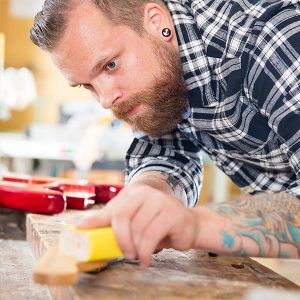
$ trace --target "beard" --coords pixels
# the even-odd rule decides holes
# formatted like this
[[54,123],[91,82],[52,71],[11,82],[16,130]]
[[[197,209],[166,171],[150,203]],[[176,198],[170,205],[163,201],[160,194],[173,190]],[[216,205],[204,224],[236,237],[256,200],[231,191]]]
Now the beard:
[[[153,45],[153,49],[158,60],[161,64],[159,77],[155,77],[151,85],[147,88],[135,94],[129,99],[121,103],[116,105],[111,109],[115,117],[128,123],[136,131],[142,131],[152,137],[157,137],[170,132],[183,120],[182,115],[186,108],[187,102],[187,91],[182,76],[182,70],[178,52],[169,48],[161,42],[149,37]],[[128,115],[129,111],[139,105],[141,105],[141,110],[132,116]]]

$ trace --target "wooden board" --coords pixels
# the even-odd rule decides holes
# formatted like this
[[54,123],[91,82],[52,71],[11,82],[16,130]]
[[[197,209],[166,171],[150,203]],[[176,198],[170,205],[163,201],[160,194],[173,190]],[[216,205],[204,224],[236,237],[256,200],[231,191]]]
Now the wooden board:
[[[98,273],[94,274],[81,273],[78,284],[70,287],[50,287],[50,291],[54,299],[157,299],[200,299],[242,299],[248,288],[260,285],[276,288],[297,289],[297,286],[286,279],[248,258],[239,258],[222,256],[214,257],[209,256],[207,252],[195,250],[181,252],[169,249],[161,252],[153,256],[153,262],[150,268],[141,268],[135,263],[128,263],[124,262],[113,265]],[[42,253],[57,241],[58,234],[66,222],[74,219],[81,212],[69,211],[56,216],[28,215],[27,220],[27,238],[37,259]]]
[[25,225],[25,214],[23,213],[7,209],[0,208],[0,299],[3,300],[46,300],[51,299],[48,289],[46,287],[35,285],[32,280],[32,269],[34,265],[34,260],[31,249],[25,239],[25,233],[24,229]]

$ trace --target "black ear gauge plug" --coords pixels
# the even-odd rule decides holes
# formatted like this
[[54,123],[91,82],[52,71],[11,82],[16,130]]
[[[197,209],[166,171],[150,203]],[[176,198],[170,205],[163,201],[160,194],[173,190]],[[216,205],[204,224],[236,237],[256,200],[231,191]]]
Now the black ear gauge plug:
[[169,37],[171,34],[171,30],[168,28],[164,28],[162,31],[162,35],[165,37]]

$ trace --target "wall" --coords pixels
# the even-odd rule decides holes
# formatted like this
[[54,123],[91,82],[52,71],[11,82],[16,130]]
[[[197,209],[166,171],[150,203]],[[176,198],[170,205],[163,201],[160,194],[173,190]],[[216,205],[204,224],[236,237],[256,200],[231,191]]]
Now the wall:
[[[87,99],[91,96],[83,89],[69,87],[63,78],[52,64],[46,53],[45,53],[32,44],[28,36],[29,30],[32,24],[32,19],[18,18],[14,17],[9,14],[9,0],[0,0],[0,32],[4,33],[6,38],[5,53],[5,67],[29,67],[34,73],[36,79],[39,98],[32,108],[28,108],[24,113],[17,114],[13,111],[13,119],[8,123],[22,123],[22,114],[26,124],[34,119],[48,123],[53,123],[57,121],[58,115],[58,108],[61,101],[73,99]],[[6,125],[0,123],[0,131]],[[25,127],[23,123],[21,127]]]

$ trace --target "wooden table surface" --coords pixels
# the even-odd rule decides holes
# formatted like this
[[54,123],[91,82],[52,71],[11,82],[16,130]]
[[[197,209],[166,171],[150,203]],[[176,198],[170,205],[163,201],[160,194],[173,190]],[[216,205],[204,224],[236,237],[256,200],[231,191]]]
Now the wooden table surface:
[[30,246],[28,244],[25,239],[25,214],[23,213],[12,210],[0,208],[0,300],[50,300],[51,298],[48,287],[35,285],[32,280],[32,269],[35,263]]
[[[77,285],[66,287],[51,286],[50,291],[54,299],[140,299],[157,299],[161,300],[168,299],[243,299],[246,292],[249,288],[257,286],[266,286],[272,288],[297,289],[296,285],[249,258],[240,258],[224,256],[210,257],[207,252],[195,250],[181,252],[169,249],[154,255],[151,267],[147,268],[142,268],[135,263],[122,262],[112,265],[98,273],[92,274],[85,273],[81,274]],[[58,235],[65,224],[70,222],[81,213],[77,211],[68,211],[63,214],[52,216],[34,215],[30,213],[27,217],[27,239],[32,248],[35,257],[38,258],[50,246],[57,242]]]

